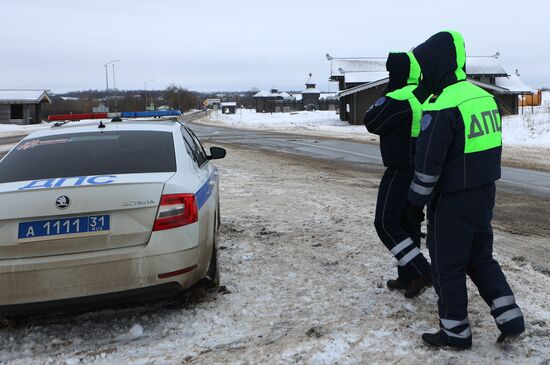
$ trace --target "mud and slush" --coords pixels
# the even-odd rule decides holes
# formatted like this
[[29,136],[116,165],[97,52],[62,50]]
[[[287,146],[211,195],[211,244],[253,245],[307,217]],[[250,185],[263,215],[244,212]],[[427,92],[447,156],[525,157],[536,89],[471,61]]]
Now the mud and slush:
[[186,302],[171,300],[129,308],[117,308],[68,317],[30,320],[10,328],[0,329],[0,363],[21,364],[43,363],[156,364],[478,364],[541,364],[550,359],[550,277],[548,273],[550,234],[548,226],[549,201],[510,194],[498,194],[495,222],[495,255],[501,264],[524,312],[527,324],[526,334],[515,343],[502,346],[495,345],[498,332],[486,305],[469,281],[469,310],[474,342],[472,350],[464,352],[430,350],[422,345],[420,333],[437,329],[436,295],[431,288],[417,299],[406,300],[401,293],[385,289],[385,281],[395,276],[394,259],[379,241],[373,226],[376,195],[381,172],[296,157],[227,146],[228,158],[216,162],[220,168],[222,225],[218,240],[222,284],[226,287],[221,292],[211,291]]

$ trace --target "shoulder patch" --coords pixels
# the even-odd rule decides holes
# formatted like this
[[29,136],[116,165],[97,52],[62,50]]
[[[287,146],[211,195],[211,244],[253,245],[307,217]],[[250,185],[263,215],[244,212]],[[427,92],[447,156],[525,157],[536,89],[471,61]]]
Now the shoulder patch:
[[424,131],[428,128],[432,120],[432,116],[430,114],[426,114],[422,117],[421,122],[421,130]]
[[382,98],[377,99],[374,104],[375,107],[377,107],[383,104],[386,100],[386,98],[384,97],[380,97]]

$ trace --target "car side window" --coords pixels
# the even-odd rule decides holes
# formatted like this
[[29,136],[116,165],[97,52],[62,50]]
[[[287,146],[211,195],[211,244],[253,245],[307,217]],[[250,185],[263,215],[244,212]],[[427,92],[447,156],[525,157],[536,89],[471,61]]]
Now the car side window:
[[206,153],[202,144],[194,132],[190,129],[186,127],[187,130],[195,142],[199,149],[199,153],[201,158],[204,159],[204,162],[208,161],[208,157],[207,157]]
[[187,151],[200,168],[207,160],[204,151],[200,145],[197,145],[195,141],[187,128],[181,127],[181,132],[185,142]]

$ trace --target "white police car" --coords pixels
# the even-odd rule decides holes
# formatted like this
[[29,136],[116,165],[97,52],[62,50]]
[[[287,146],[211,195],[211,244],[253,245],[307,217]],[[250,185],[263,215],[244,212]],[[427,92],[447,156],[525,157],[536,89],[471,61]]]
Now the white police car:
[[225,149],[212,147],[208,156],[198,139],[188,127],[178,121],[147,121],[95,122],[72,126],[67,124],[36,132],[26,137],[0,161],[0,315],[38,312],[106,302],[127,297],[144,298],[185,289],[202,280],[211,285],[219,283],[215,237],[219,220],[218,171],[210,160],[225,157]]

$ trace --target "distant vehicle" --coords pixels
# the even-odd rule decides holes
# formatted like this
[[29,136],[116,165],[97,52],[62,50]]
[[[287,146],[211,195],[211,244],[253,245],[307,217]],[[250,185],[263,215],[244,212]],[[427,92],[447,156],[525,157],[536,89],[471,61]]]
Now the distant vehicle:
[[220,223],[218,169],[209,161],[225,157],[224,148],[212,147],[208,156],[195,134],[185,125],[177,121],[152,121],[85,122],[75,126],[66,125],[36,132],[28,136],[12,149],[0,162],[0,315],[40,313],[106,303],[119,299],[144,298],[178,292],[199,282],[215,287],[219,281],[216,240],[216,233]]

